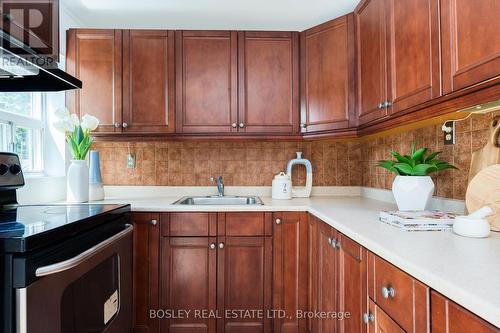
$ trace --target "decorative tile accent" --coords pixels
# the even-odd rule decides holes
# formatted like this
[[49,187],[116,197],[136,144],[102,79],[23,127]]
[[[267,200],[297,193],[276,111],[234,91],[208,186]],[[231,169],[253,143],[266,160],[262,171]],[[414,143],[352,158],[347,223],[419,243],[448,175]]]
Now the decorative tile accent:
[[[440,123],[423,128],[400,132],[396,130],[387,136],[347,140],[324,140],[308,142],[290,141],[192,141],[96,142],[93,148],[101,152],[101,165],[104,183],[108,185],[149,185],[192,186],[211,185],[209,177],[222,175],[229,186],[270,186],[274,175],[285,170],[287,162],[295,157],[295,151],[302,151],[304,157],[311,160],[313,167],[313,181],[315,186],[363,186],[390,189],[395,176],[384,169],[374,167],[378,160],[390,158],[389,151],[393,149],[405,153],[409,153],[412,141],[416,141],[418,146],[425,146],[433,150],[442,151],[441,158],[458,166],[460,170],[449,170],[433,176],[435,182],[437,195],[448,198],[464,199],[467,185],[467,178],[472,152],[482,148],[488,139],[490,122],[496,114],[475,115],[464,121],[456,122],[457,145],[444,147]],[[293,174],[293,184],[301,185],[305,183],[305,168],[296,165]],[[136,169],[126,169],[126,155],[130,152],[136,154]]]

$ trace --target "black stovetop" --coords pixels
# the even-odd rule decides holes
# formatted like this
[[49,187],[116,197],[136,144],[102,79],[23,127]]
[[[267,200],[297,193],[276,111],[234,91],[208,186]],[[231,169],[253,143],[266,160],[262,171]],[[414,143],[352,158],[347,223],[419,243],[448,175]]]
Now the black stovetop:
[[72,204],[70,205],[20,205],[16,207],[0,210],[0,252],[25,252],[37,248],[49,245],[55,242],[72,236],[78,233],[92,228],[98,225],[116,218],[117,214],[122,214],[130,211],[130,205],[94,204]]

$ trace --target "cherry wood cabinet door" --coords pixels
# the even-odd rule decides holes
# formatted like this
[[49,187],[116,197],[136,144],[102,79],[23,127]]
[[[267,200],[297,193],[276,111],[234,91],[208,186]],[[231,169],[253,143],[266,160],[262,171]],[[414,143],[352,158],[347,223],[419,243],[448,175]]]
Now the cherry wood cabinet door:
[[500,21],[497,16],[500,11],[500,2],[496,0],[483,0],[479,1],[461,0],[441,0],[442,57],[443,61],[443,81],[444,93],[456,91],[500,75],[500,40],[497,35],[500,30]]
[[122,116],[122,30],[71,29],[68,32],[66,70],[83,82],[82,89],[67,91],[66,96],[66,105],[71,112],[82,116],[88,113],[98,118],[100,122],[97,132],[111,133],[116,132],[121,132]]
[[361,332],[366,332],[366,325],[362,322],[363,314],[367,312],[367,251],[363,247],[344,235],[340,234],[337,240],[339,271],[338,290],[339,296],[338,311],[349,315],[350,316],[338,321],[339,325],[339,333]]
[[133,307],[134,311],[133,326],[133,331],[138,333],[147,332],[159,332],[159,322],[149,317],[149,309],[159,309],[159,272],[160,224],[159,226],[160,214],[154,213],[133,213],[131,220],[134,227],[133,238]]
[[349,14],[304,31],[301,35],[302,86],[301,133],[307,133],[339,129],[345,129],[355,125],[354,116],[355,97],[354,74],[355,67],[354,42],[354,14]]
[[[338,252],[334,245],[337,237],[336,231],[328,225],[320,221],[317,230],[317,243],[316,247],[317,251],[316,259],[317,263],[317,289],[316,310],[322,313],[333,313],[338,311],[338,298],[339,294],[338,275]],[[338,324],[336,318],[330,315],[317,320],[315,332],[322,333],[336,333]]]
[[388,84],[390,100],[392,104],[389,108],[390,113],[394,114],[406,109],[423,103],[439,96],[441,87],[440,79],[439,10],[439,0],[387,0],[387,38],[389,70]]
[[[217,250],[215,237],[161,237],[161,253],[160,308],[176,311],[192,310],[189,314],[181,318],[161,319],[161,333],[216,333],[216,320],[214,316],[216,309]],[[199,312],[197,316],[195,311],[208,311],[204,314]]]
[[431,295],[431,306],[432,312],[431,316],[432,328],[432,333],[467,333],[471,332],[478,333],[496,333],[500,332],[500,328],[496,328],[467,310],[436,292],[432,290]]
[[357,84],[358,88],[357,101],[358,116],[360,125],[383,118],[387,115],[387,108],[381,105],[388,100],[387,91],[387,70],[386,47],[386,19],[385,0],[363,0],[358,6],[355,11],[356,35],[357,57]]
[[370,300],[369,306],[370,312],[372,316],[368,324],[368,333],[406,333],[397,323],[393,321],[391,317],[390,317],[380,308],[372,301]]
[[[267,315],[267,311],[271,309],[272,267],[272,237],[219,237],[217,255],[217,304],[218,312],[221,317],[217,322],[217,333],[264,333],[271,332],[271,321]],[[249,312],[240,312],[242,310]]]
[[221,31],[176,31],[176,113],[177,131],[183,133],[220,133],[237,132],[238,128],[237,123],[237,32]]
[[[322,222],[317,218],[309,213],[308,218],[308,287],[308,310],[312,312],[317,312],[317,295],[318,287],[317,283],[318,269],[318,263],[317,259],[318,255],[317,247],[318,229],[318,225]],[[317,332],[318,323],[316,318],[309,318],[307,322],[307,326],[308,332]]]
[[299,333],[306,332],[307,328],[307,324],[306,320],[297,318],[297,311],[307,311],[308,267],[307,262],[308,258],[307,251],[308,251],[307,214],[299,212],[274,213],[273,248],[273,309],[285,311],[286,318],[274,318],[274,333],[285,333],[292,332]]
[[174,83],[174,32],[165,30],[123,30],[123,131],[129,133],[164,133],[173,132],[175,128],[174,117]]
[[239,111],[238,122],[239,132],[271,134],[293,134],[298,132],[299,102],[299,52],[298,33],[294,32],[238,32],[239,80]]

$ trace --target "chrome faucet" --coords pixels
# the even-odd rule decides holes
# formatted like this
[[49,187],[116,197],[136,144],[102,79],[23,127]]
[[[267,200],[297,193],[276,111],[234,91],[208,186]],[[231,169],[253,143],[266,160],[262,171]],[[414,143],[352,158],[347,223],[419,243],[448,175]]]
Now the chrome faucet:
[[223,195],[224,197],[224,187],[223,178],[224,177],[220,176],[216,178],[212,177],[209,179],[213,182],[216,182],[217,187],[218,191],[218,196],[222,197]]

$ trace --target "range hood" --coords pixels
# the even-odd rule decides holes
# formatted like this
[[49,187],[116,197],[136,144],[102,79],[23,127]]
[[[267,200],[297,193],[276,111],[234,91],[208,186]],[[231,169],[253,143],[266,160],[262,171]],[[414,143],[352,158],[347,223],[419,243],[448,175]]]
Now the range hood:
[[59,91],[79,89],[83,86],[81,81],[58,68],[54,61],[52,66],[47,66],[47,58],[38,54],[32,49],[4,31],[0,30],[0,92],[40,92]]

